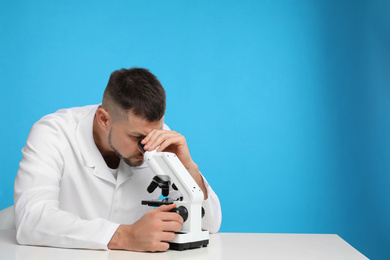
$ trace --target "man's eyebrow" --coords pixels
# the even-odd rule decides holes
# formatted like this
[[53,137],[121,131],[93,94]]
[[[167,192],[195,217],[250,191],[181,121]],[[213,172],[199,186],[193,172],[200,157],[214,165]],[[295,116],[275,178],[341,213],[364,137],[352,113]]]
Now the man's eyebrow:
[[146,136],[144,133],[137,132],[130,132],[127,134],[135,136],[141,136],[139,137]]

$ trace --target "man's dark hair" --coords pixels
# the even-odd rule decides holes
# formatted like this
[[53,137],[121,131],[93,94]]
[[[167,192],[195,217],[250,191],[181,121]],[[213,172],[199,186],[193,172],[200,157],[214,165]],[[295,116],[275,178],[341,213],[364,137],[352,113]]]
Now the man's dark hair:
[[131,68],[129,69],[122,69],[114,71],[111,75],[104,93],[103,98],[102,107],[107,110],[111,117],[115,120],[120,120],[127,119],[128,113],[130,111],[135,115],[152,122],[160,120],[165,115],[166,101],[165,91],[158,79],[149,70],[142,68]]

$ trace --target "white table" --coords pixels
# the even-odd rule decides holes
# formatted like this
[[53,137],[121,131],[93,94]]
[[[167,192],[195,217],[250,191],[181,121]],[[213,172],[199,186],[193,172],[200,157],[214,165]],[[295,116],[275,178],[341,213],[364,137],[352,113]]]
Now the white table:
[[111,250],[107,251],[91,250],[66,249],[45,247],[27,246],[21,246],[16,243],[15,234],[15,230],[0,230],[0,260],[11,260],[15,259],[20,260],[43,260],[47,259],[54,260],[68,260],[89,259],[93,260],[140,259],[144,260],[156,259],[160,260],[177,259],[183,260],[188,259],[194,260],[198,259],[221,260],[267,259],[268,260],[293,260],[297,259],[302,260],[308,259],[313,260],[332,260],[334,259],[345,260],[354,259],[352,260],[368,259],[351,246],[337,235],[329,234],[274,234],[252,233],[222,233],[210,235],[210,242],[208,247],[183,251],[170,251],[159,253],[145,253]]

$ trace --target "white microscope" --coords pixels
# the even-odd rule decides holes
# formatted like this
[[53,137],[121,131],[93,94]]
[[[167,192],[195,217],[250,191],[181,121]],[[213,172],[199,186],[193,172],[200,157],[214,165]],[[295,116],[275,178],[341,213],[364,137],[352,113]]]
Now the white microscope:
[[204,199],[204,195],[202,191],[176,155],[168,152],[144,151],[142,143],[137,143],[144,154],[144,159],[155,175],[156,175],[147,189],[151,194],[158,186],[162,189],[162,195],[166,198],[169,194],[170,185],[172,184],[172,188],[179,191],[182,195],[179,199],[174,201],[167,198],[159,200],[142,201],[142,204],[157,207],[161,205],[174,203],[178,206],[172,211],[182,215],[184,222],[181,231],[176,234],[174,240],[170,242],[170,249],[179,250],[207,247],[209,240],[209,232],[206,230],[202,230],[202,218],[205,212],[202,207],[202,203]]

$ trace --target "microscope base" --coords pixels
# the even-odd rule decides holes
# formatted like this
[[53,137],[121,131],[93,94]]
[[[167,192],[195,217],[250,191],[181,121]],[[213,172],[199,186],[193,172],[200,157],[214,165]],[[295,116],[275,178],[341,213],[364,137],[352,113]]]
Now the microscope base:
[[209,232],[207,231],[202,231],[194,235],[194,234],[190,233],[186,233],[182,232],[176,233],[176,236],[174,240],[169,243],[170,244],[170,248],[168,249],[182,251],[184,250],[204,247],[208,247],[207,246],[209,242]]
[[179,244],[170,242],[169,245],[170,245],[169,249],[174,250],[183,251],[183,250],[199,248],[203,247],[207,247],[209,240],[203,240],[205,241],[190,242],[182,244]]

